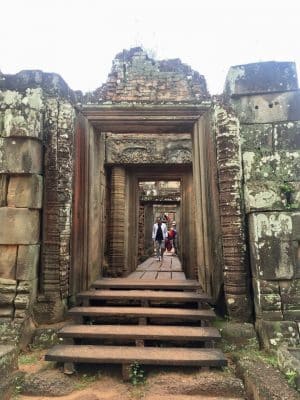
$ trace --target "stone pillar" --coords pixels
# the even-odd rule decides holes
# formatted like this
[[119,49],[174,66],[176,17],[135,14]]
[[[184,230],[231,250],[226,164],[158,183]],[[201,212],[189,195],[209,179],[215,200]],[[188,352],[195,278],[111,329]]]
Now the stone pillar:
[[32,306],[36,298],[38,282],[38,270],[40,250],[40,211],[42,207],[43,180],[42,173],[42,145],[43,133],[42,126],[43,94],[40,88],[32,89],[28,88],[25,92],[16,90],[0,90],[0,227],[0,321],[2,332],[0,342],[19,342],[21,330],[17,327],[23,326],[31,327],[29,320]]
[[111,199],[109,235],[109,267],[108,274],[112,276],[122,276],[126,270],[125,265],[125,193],[126,173],[124,168],[119,166],[115,166],[112,168],[111,179]]
[[[240,134],[242,165],[242,185],[248,228],[248,236],[256,326],[263,346],[267,348],[275,348],[283,342],[293,345],[298,345],[300,340],[299,331],[300,307],[299,295],[300,285],[300,267],[298,251],[300,240],[300,159],[300,92],[298,88],[296,68],[295,63],[283,62],[266,62],[231,67],[227,77],[225,94],[240,123]],[[226,143],[230,140],[227,136]]]

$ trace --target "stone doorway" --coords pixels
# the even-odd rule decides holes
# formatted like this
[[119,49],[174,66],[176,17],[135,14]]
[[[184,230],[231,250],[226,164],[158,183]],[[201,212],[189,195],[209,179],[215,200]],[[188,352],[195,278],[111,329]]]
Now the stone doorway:
[[[187,278],[198,278],[205,291],[217,297],[222,284],[222,267],[221,262],[217,188],[215,171],[216,165],[209,121],[209,105],[201,106],[172,106],[162,105],[148,108],[147,106],[131,108],[114,106],[86,105],[83,110],[82,118],[78,120],[77,134],[78,146],[75,150],[76,165],[75,191],[73,245],[73,294],[88,287],[100,276],[125,276],[135,270],[138,263],[138,243],[137,239],[139,212],[139,199],[138,182],[149,180],[181,180],[181,224],[185,230],[181,237],[181,258]],[[111,243],[114,237],[114,249],[109,248],[107,243]]]
[[179,233],[181,229],[181,220],[180,216],[181,212],[181,181],[139,181],[139,194],[138,245],[138,261],[143,262],[149,257],[153,256],[153,243],[151,235],[153,224],[157,217],[160,217],[166,220],[168,231],[171,227],[173,222],[176,223],[176,229],[178,233],[177,241],[177,253],[180,249],[180,237]]
[[[138,165],[140,166],[114,166],[109,169],[110,182],[107,206],[107,213],[109,219],[107,235],[107,262],[108,266],[103,275],[110,276],[126,276],[134,271],[141,260],[153,255],[153,245],[151,236],[153,224],[157,215],[163,216],[165,214],[169,216],[169,225],[177,218],[178,227],[181,233],[179,241],[180,245],[180,256],[185,273],[189,277],[195,277],[193,267],[196,263],[194,246],[189,246],[195,235],[195,223],[193,214],[194,206],[194,198],[192,184],[192,170],[191,165],[169,167],[171,166]],[[157,188],[154,196],[150,194],[151,190],[144,190],[150,184],[160,188],[157,194]]]

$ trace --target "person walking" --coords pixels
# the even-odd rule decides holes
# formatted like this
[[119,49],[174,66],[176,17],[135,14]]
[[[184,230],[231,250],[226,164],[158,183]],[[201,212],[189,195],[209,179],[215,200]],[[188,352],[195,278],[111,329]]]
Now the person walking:
[[173,220],[171,228],[168,233],[168,237],[171,243],[171,248],[175,249],[173,255],[177,255],[177,237],[176,222],[174,221]]
[[158,262],[159,261],[163,259],[163,255],[165,250],[165,240],[168,236],[168,233],[166,224],[162,222],[162,218],[158,217],[155,224],[153,225],[152,234],[152,238],[155,244],[156,254]]

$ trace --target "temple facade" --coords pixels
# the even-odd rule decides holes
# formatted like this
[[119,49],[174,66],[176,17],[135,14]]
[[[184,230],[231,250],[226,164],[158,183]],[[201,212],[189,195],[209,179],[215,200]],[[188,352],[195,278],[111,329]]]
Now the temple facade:
[[100,276],[124,277],[133,272],[140,261],[152,255],[151,230],[155,217],[166,213],[177,222],[179,255],[186,277],[198,280],[204,291],[212,297],[220,313],[235,321],[253,322],[265,348],[275,348],[283,342],[299,345],[300,315],[300,97],[295,64],[291,62],[266,62],[234,66],[228,71],[223,94],[219,96],[209,95],[204,77],[177,59],[158,61],[151,58],[140,47],[123,51],[115,57],[107,82],[91,93],[73,92],[59,75],[37,71],[22,71],[14,75],[0,74],[0,321],[1,342],[27,344],[37,325],[63,321],[67,309],[75,303],[76,293],[87,288]]

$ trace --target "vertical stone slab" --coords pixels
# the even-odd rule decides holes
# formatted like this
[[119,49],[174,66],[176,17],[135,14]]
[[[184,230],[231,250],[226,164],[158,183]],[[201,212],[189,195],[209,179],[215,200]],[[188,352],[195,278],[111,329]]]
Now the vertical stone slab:
[[40,214],[38,210],[21,209],[5,207],[1,207],[0,210],[0,226],[4,227],[0,231],[0,244],[6,244],[10,245],[19,244],[37,244],[40,239]]
[[244,212],[242,196],[242,173],[241,144],[239,128],[239,123],[236,117],[230,114],[223,108],[216,106],[215,111],[216,134],[217,148],[217,160],[219,180],[221,225],[223,246],[224,276],[224,288],[226,301],[229,315],[239,320],[248,321],[251,317],[251,309],[249,289],[249,285],[248,264],[246,246]]
[[40,209],[42,206],[43,184],[43,180],[42,176],[38,175],[33,175],[29,176],[12,176],[9,182],[7,200],[7,205],[10,207],[19,207],[35,209]]
[[32,139],[16,138],[0,138],[0,173],[33,173],[42,174],[42,145],[40,141]]
[[8,180],[8,175],[2,174],[0,176],[0,207],[6,206],[7,204],[7,198]]
[[17,250],[17,246],[15,245],[0,245],[0,278],[13,279],[15,279],[16,273],[16,268]]
[[110,210],[111,214],[109,232],[110,241],[109,258],[109,265],[110,267],[109,274],[113,276],[120,276],[124,273],[125,251],[125,191],[126,173],[124,167],[113,167],[111,175],[111,206]]
[[20,244],[18,251],[16,276],[16,280],[31,280],[37,278],[37,271],[39,259],[40,247],[39,245],[29,245],[25,246]]

